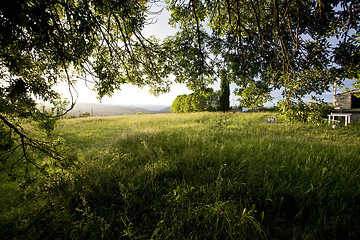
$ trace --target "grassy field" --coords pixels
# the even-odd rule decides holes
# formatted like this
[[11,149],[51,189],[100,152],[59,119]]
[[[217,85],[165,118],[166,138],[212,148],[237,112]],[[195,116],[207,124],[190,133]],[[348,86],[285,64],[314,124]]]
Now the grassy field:
[[9,181],[2,172],[0,207],[0,235],[8,239],[360,239],[360,124],[356,123],[349,126],[333,129],[326,125],[286,124],[279,115],[275,124],[269,124],[265,121],[274,113],[239,113],[235,114],[211,113],[141,115],[95,118],[72,119],[62,120],[54,134],[66,140],[71,156],[77,160],[77,166],[65,171],[57,171],[24,189],[18,188],[19,183]]

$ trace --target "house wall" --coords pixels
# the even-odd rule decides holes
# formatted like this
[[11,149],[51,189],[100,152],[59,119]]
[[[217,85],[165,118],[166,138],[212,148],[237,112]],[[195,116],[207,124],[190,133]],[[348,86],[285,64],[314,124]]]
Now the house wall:
[[342,109],[351,109],[351,95],[349,94],[344,94],[340,95],[336,95],[336,107],[340,107]]

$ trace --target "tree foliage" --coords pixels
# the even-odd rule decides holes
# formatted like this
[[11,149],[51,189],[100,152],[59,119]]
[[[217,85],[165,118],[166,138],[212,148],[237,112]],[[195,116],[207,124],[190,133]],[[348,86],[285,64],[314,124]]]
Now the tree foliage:
[[236,93],[240,98],[237,100],[239,101],[241,106],[243,106],[247,108],[255,108],[259,107],[264,106],[264,104],[273,99],[273,98],[270,93],[271,89],[265,87],[261,85],[263,83],[260,81],[250,81],[245,87],[239,88],[236,89]]
[[[209,37],[206,31],[200,24],[200,20],[194,21],[199,17],[197,14],[195,19],[185,13],[181,13],[184,10],[177,9],[180,13],[173,13],[171,17],[175,18],[175,15],[179,14],[177,20],[171,19],[170,22],[175,27],[179,27],[183,30],[177,32],[174,36],[170,36],[164,40],[163,45],[164,52],[169,53],[166,55],[168,71],[172,73],[175,77],[175,81],[179,83],[185,83],[189,89],[196,91],[197,90],[204,91],[208,85],[214,83],[214,69],[208,57],[210,53],[208,44]],[[180,26],[176,25],[176,20],[181,22]]]
[[[155,94],[169,90],[166,77],[160,45],[156,39],[146,39],[142,36],[141,32],[147,20],[147,11],[150,5],[158,0],[147,1],[143,0],[70,0],[1,0],[0,7],[0,114],[3,125],[1,134],[10,136],[23,145],[32,145],[25,142],[28,138],[20,125],[20,119],[26,117],[34,117],[39,119],[36,100],[47,101],[54,105],[61,101],[61,96],[53,88],[60,83],[64,83],[68,85],[71,96],[71,108],[76,100],[76,91],[73,87],[76,81],[81,80],[92,83],[100,98],[106,95],[110,95],[124,83],[129,83],[140,86],[149,85]],[[15,143],[14,148],[8,149],[12,153],[14,149],[25,152],[24,148],[17,148]],[[67,113],[64,108],[60,115]],[[25,155],[30,161],[30,154]]]
[[192,112],[211,111],[215,111],[219,109],[219,92],[213,92],[213,90],[209,88],[204,92],[198,91],[196,91],[187,95],[186,94],[182,95],[178,95],[171,105],[171,112],[174,113],[185,113]]
[[286,117],[287,121],[292,122],[302,122],[313,123],[318,124],[322,122],[324,118],[327,118],[327,116],[331,111],[331,107],[321,99],[313,98],[310,102],[306,104],[303,102],[297,102],[293,101],[289,102],[281,101],[279,103],[280,110]]
[[[241,101],[246,105],[253,105],[265,101],[272,90],[278,89],[282,90],[285,102],[290,104],[294,101],[301,101],[304,96],[310,94],[320,94],[328,90],[333,83],[341,84],[345,78],[358,78],[359,60],[359,17],[360,6],[358,1],[339,0],[325,1],[308,0],[304,1],[268,0],[190,0],[186,1],[168,0],[168,7],[172,12],[172,23],[179,26],[178,36],[192,31],[192,46],[196,48],[202,62],[213,64],[212,69],[225,69],[230,79],[239,86]],[[202,71],[199,75],[205,75],[210,72]]]
[[53,107],[49,109],[46,109],[44,105],[43,108],[40,110],[35,112],[33,118],[36,122],[39,128],[44,131],[48,135],[46,136],[50,136],[54,130],[57,123],[60,118],[59,117],[60,113],[58,113],[56,107]]

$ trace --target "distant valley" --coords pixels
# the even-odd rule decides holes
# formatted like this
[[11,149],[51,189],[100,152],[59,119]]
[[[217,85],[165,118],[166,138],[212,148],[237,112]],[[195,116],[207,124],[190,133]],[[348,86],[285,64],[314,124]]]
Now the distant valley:
[[147,113],[151,114],[162,113],[170,113],[170,106],[160,105],[133,105],[135,106],[127,105],[116,105],[104,104],[82,103],[76,103],[75,107],[70,111],[69,110],[68,115],[73,116],[78,116],[81,114],[88,113],[92,116],[112,116],[128,114],[128,115],[140,113]]

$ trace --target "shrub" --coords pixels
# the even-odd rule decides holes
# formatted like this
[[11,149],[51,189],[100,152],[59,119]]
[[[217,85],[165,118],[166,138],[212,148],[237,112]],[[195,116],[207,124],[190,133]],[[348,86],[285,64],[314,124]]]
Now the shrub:
[[296,122],[321,123],[326,116],[331,112],[331,108],[324,100],[320,99],[313,98],[311,102],[306,103],[302,101],[297,102],[289,100],[287,101],[279,101],[278,105],[281,113],[285,116],[287,121],[292,122]]
[[89,112],[87,112],[80,114],[79,117],[90,117],[91,116]]

